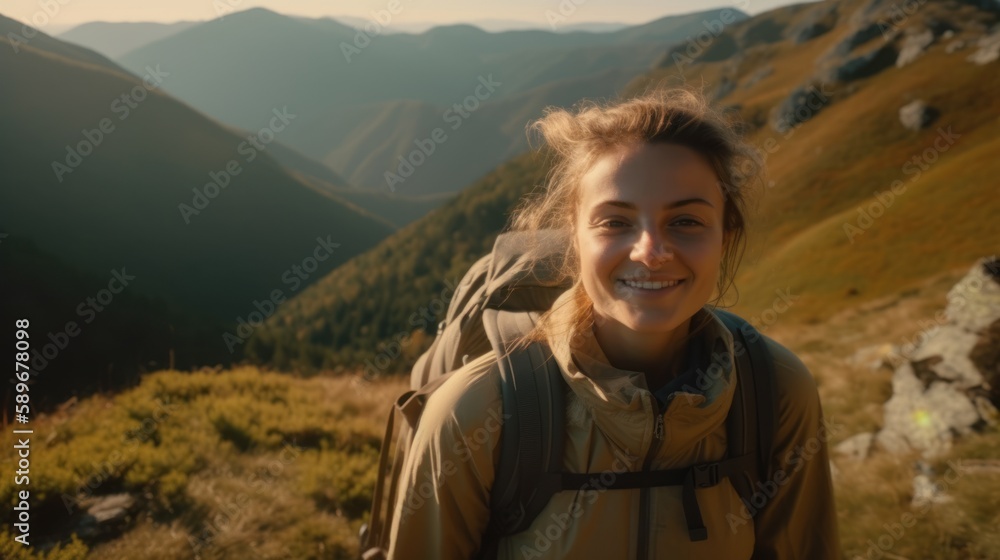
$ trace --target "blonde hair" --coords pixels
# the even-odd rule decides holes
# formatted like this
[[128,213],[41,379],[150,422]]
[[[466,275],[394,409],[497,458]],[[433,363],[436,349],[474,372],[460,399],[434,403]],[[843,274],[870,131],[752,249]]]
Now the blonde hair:
[[[544,187],[524,197],[511,216],[510,229],[516,231],[554,230],[568,233],[573,231],[579,200],[578,187],[582,178],[599,158],[616,150],[645,143],[674,143],[693,149],[707,160],[719,178],[725,200],[723,212],[723,230],[728,240],[720,268],[717,304],[732,285],[745,249],[751,186],[763,181],[763,161],[759,153],[742,139],[737,124],[712,107],[700,93],[687,89],[659,89],[622,101],[602,104],[592,101],[581,102],[572,110],[554,107],[547,108],[543,117],[527,125],[528,133],[538,133],[548,150],[552,165]],[[568,325],[553,325],[554,308],[542,315],[535,330],[526,337],[524,342],[542,340],[561,329],[591,326],[593,322],[593,306],[580,281],[579,260],[574,243],[569,243],[569,250],[557,265],[556,273],[560,281],[572,281],[574,312]],[[689,337],[706,325],[691,326]]]

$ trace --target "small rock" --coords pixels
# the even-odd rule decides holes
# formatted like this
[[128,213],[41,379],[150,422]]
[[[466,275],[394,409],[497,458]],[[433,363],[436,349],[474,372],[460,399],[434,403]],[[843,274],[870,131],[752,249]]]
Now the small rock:
[[933,121],[936,112],[926,105],[924,101],[918,99],[911,102],[899,109],[899,118],[904,127],[913,131],[919,131]]
[[934,42],[934,34],[929,28],[919,33],[909,35],[903,40],[903,44],[895,63],[896,67],[902,67],[913,62],[925,51],[928,46]]
[[966,59],[978,65],[984,65],[996,61],[1000,56],[1000,30],[982,37],[977,41],[978,50]]
[[128,520],[131,510],[137,505],[134,497],[126,493],[88,497],[79,501],[77,505],[85,512],[72,530],[86,539],[104,538],[118,533]]
[[946,45],[945,50],[946,54],[952,54],[962,49],[966,46],[965,41],[961,40],[956,40]]
[[99,497],[92,505],[87,508],[87,514],[93,517],[98,524],[119,520],[124,518],[135,503],[135,499],[130,495],[125,493]]
[[929,504],[947,503],[953,500],[952,497],[944,493],[939,486],[934,483],[929,475],[921,473],[915,476],[913,480],[913,497],[911,503],[911,508],[922,508]]
[[870,432],[865,432],[851,436],[834,447],[834,452],[854,461],[863,461],[868,457],[874,440],[874,434]]
[[995,259],[982,259],[974,265],[971,271],[950,290],[946,296],[948,303],[945,312],[948,319],[964,329],[975,332],[983,331],[1000,316],[1000,260]]

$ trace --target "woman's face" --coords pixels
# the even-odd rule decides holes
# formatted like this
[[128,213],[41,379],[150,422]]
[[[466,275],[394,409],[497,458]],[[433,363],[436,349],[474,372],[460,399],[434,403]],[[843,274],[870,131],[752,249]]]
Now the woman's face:
[[723,219],[724,199],[718,178],[709,164],[694,150],[680,145],[659,143],[625,147],[600,157],[581,179],[575,227],[575,234],[583,286],[593,302],[596,319],[614,321],[631,330],[645,333],[670,332],[688,320],[710,299],[718,281],[724,248]]

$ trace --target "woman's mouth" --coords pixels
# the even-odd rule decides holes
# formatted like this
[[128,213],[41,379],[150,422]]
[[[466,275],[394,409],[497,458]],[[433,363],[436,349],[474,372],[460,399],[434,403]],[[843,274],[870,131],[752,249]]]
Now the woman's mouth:
[[657,281],[621,279],[616,281],[617,285],[634,292],[654,294],[667,292],[671,290],[684,282],[685,280]]

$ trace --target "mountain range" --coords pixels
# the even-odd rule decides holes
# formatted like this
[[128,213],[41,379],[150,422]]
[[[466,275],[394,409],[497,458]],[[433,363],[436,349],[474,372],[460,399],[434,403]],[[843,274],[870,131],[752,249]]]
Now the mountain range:
[[[657,67],[635,76],[624,94],[633,96],[651,87],[681,83],[703,83],[705,91],[725,107],[766,159],[768,177],[757,191],[749,245],[733,291],[722,303],[764,329],[777,319],[776,306],[783,309],[780,320],[817,323],[838,312],[847,300],[853,305],[908,291],[940,273],[960,268],[1000,247],[999,204],[994,194],[1000,160],[990,155],[1000,153],[1000,104],[990,92],[1000,84],[996,61],[979,64],[978,51],[996,43],[997,9],[930,1],[918,15],[895,24],[887,36],[877,30],[893,17],[892,7],[872,1],[796,4],[734,24],[700,49],[688,44],[667,46]],[[383,371],[406,370],[410,363],[400,355],[418,353],[444,314],[427,319],[425,312],[491,244],[518,199],[545,181],[546,158],[527,154],[505,163],[424,219],[398,231],[369,252],[329,274],[272,317],[247,345],[255,358],[287,367],[355,367]],[[900,110],[918,101],[927,108],[916,128],[902,120]],[[782,301],[795,302],[785,310]]]

